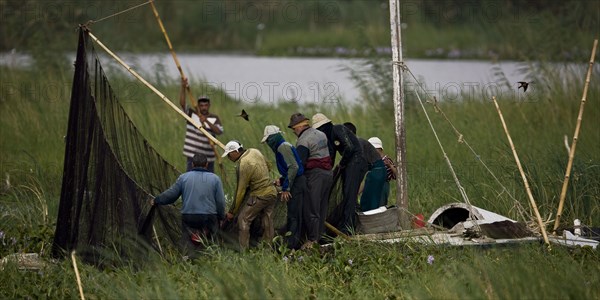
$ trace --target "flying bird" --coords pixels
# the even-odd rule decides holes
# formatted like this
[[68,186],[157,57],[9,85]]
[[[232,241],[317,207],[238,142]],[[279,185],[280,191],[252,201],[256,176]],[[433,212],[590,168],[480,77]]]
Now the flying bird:
[[524,92],[526,92],[527,89],[529,84],[534,82],[530,82],[520,81],[517,83],[519,84],[518,88],[519,90],[522,86]]
[[243,108],[242,111],[238,116],[241,117],[247,121],[249,121],[249,116]]

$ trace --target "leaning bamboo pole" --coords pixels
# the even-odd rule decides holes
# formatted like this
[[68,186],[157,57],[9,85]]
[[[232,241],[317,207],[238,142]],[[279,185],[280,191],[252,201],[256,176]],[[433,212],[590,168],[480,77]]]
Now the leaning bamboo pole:
[[593,45],[591,56],[584,86],[583,94],[580,105],[575,131],[569,151],[569,157],[561,192],[560,197],[559,204],[553,230],[554,234],[555,233],[560,224],[560,221],[568,186],[573,162],[577,143],[583,115],[589,85],[595,59],[596,50],[598,43],[598,39],[595,39]]
[[517,165],[524,183],[529,200],[531,205],[533,209],[545,242],[546,244],[550,244],[549,243],[548,237],[540,214],[537,207],[536,203],[534,199],[528,182],[524,172],[514,145],[501,111],[494,95],[492,98],[495,105],[501,121],[515,159]]
[[213,142],[223,149],[225,148],[225,145],[205,130],[202,125],[198,123],[189,116],[179,109],[176,105],[157,89],[148,82],[136,72],[121,59],[109,49],[101,42],[87,29],[86,30],[91,39],[102,48],[120,64],[131,74],[135,77],[145,85],[156,94],[167,104],[174,110],[209,138]]
[[325,226],[337,235],[340,236],[346,240],[351,240],[351,238],[347,235],[342,232],[332,225],[330,223],[326,222],[325,221]]
[[81,300],[85,300],[85,298],[82,285],[80,276],[76,260],[75,251],[72,251],[71,253],[71,257],[74,270],[76,277],[77,282]]
[[[170,52],[183,81],[187,80],[177,56],[175,52],[169,37],[167,33],[163,23],[157,10],[154,4],[154,0],[150,0],[151,7],[158,24],[164,36]],[[196,108],[196,103],[189,87],[190,86],[186,86],[186,93],[191,103],[192,107]]]
[[[157,9],[156,8],[153,0],[150,0],[151,7],[158,24],[164,36],[170,52],[172,56],[180,75],[183,82],[187,80],[177,56],[175,52],[169,37],[164,26]],[[226,181],[226,173],[223,166],[221,158],[215,147],[213,142],[209,138],[209,144],[215,154],[216,159],[220,169],[223,180]],[[193,96],[189,85],[186,85],[185,89],[188,97],[194,110],[197,110],[197,104]],[[207,137],[207,134],[203,132]]]

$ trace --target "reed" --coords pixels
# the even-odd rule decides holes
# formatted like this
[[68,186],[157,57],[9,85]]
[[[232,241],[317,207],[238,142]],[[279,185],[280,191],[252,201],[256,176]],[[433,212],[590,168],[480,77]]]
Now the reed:
[[[166,259],[150,256],[143,270],[125,265],[101,270],[85,265],[78,265],[86,296],[90,298],[214,298],[382,298],[515,298],[532,297],[555,298],[600,298],[599,290],[591,288],[600,284],[600,257],[598,250],[553,248],[549,253],[537,244],[516,248],[464,249],[429,247],[413,244],[382,244],[336,239],[330,249],[321,252],[273,252],[263,248],[242,254],[225,249],[209,249],[199,260],[185,262],[173,253],[165,253]],[[0,195],[0,257],[17,252],[45,252],[52,240],[62,178],[63,144],[69,105],[70,73],[3,69],[0,73],[1,90],[0,113],[0,173],[3,183]],[[513,140],[519,147],[519,156],[543,220],[554,214],[568,157],[562,137],[574,131],[583,81],[582,76],[547,76],[549,90],[528,101],[507,97],[499,99]],[[495,173],[506,190],[499,186],[468,151],[432,106],[427,108],[472,204],[523,221],[514,206],[510,193],[524,206],[528,205],[520,176],[491,102],[483,98],[464,101],[438,102],[439,106]],[[393,115],[384,100],[375,107],[316,104],[279,103],[270,105],[245,103],[214,92],[211,110],[222,117],[225,131],[220,140],[240,139],[246,147],[255,147],[268,154],[270,150],[260,143],[264,126],[271,123],[285,128],[291,114],[299,110],[307,115],[322,111],[337,123],[353,121],[362,137],[379,136],[383,141],[386,152],[393,156]],[[441,205],[461,199],[422,114],[410,96],[406,109],[409,209],[414,213],[429,214]],[[178,114],[167,109],[158,97],[137,88],[137,83],[130,78],[117,76],[111,83],[129,94],[121,101],[139,129],[168,161],[183,170],[184,159],[181,153],[185,122]],[[586,225],[598,226],[600,219],[600,133],[591,122],[581,126],[562,220],[578,218]],[[71,261],[60,261],[39,272],[18,271],[15,264],[6,264],[0,274],[0,298],[80,298]],[[600,86],[590,84],[584,119],[600,119]],[[171,98],[177,98],[179,82],[166,80],[158,87]],[[250,114],[250,123],[236,116],[243,108]],[[292,132],[284,129],[287,141],[296,142]],[[224,161],[226,167],[234,179],[233,164]],[[200,81],[191,81],[193,91],[202,87]],[[226,185],[226,193],[231,196],[234,186]],[[57,84],[67,88],[55,89],[46,88]],[[537,277],[541,271],[547,279]]]

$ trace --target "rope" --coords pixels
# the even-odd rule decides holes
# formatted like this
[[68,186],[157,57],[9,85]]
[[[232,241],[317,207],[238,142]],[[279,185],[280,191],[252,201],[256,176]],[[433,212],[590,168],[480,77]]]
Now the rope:
[[102,18],[97,20],[90,20],[84,25],[86,26],[105,20],[129,11],[135,9],[153,2],[153,0],[150,0],[148,1],[135,6],[131,7],[119,12],[113,14]]
[[[523,220],[527,220],[525,217],[524,209],[520,203],[508,190],[501,182],[493,172],[488,166],[481,158],[481,157],[466,140],[463,135],[454,125],[447,116],[438,105],[438,101],[434,95],[433,101],[426,101],[432,104],[436,112],[440,113],[444,119],[448,122],[450,126],[455,133],[458,139],[458,142],[464,144],[471,152],[476,160],[482,164],[487,171],[494,179],[499,185],[502,189],[514,202],[518,213]],[[411,76],[415,81],[420,89],[426,91],[422,85],[417,79],[415,75],[406,66],[406,69]]]
[[[443,146],[434,127],[421,98],[419,93],[415,92],[415,93],[424,112],[427,120],[431,128],[435,138],[443,154],[445,160],[450,170],[454,180],[464,201],[467,205],[471,206],[470,202],[467,195],[458,178]],[[469,213],[471,219],[473,219],[471,209]]]
[[392,63],[392,65],[396,65],[399,66],[402,71],[409,71],[407,65],[402,61],[398,61],[394,60],[390,63]]

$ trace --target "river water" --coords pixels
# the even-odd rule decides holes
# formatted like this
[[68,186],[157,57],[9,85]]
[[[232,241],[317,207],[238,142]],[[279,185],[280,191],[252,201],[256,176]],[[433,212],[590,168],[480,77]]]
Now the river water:
[[[359,59],[336,58],[261,57],[248,55],[180,54],[178,57],[186,75],[194,83],[200,81],[206,82],[208,86],[219,88],[231,96],[249,103],[263,102],[274,103],[281,101],[297,101],[301,103],[334,103],[340,101],[344,103],[360,103],[360,93],[349,73],[344,67],[358,68]],[[435,96],[442,101],[458,99],[462,95],[469,95],[476,98],[481,90],[494,91],[507,88],[512,92],[517,92],[517,82],[524,79],[519,70],[522,64],[510,61],[497,63],[496,67],[502,70],[509,82],[509,86],[494,81],[493,63],[485,61],[407,59],[406,64],[410,70],[425,87],[429,95]],[[120,57],[135,70],[153,84],[153,79],[165,76],[175,80],[180,75],[170,54],[165,54],[124,54]],[[0,65],[19,66],[27,65],[30,60],[27,56],[10,53],[0,54]],[[123,70],[111,57],[103,56],[103,64],[107,70]],[[418,88],[408,72],[404,76],[410,80],[405,86],[405,90],[408,94]],[[215,92],[211,89],[199,90],[193,85],[194,93],[209,95]]]

